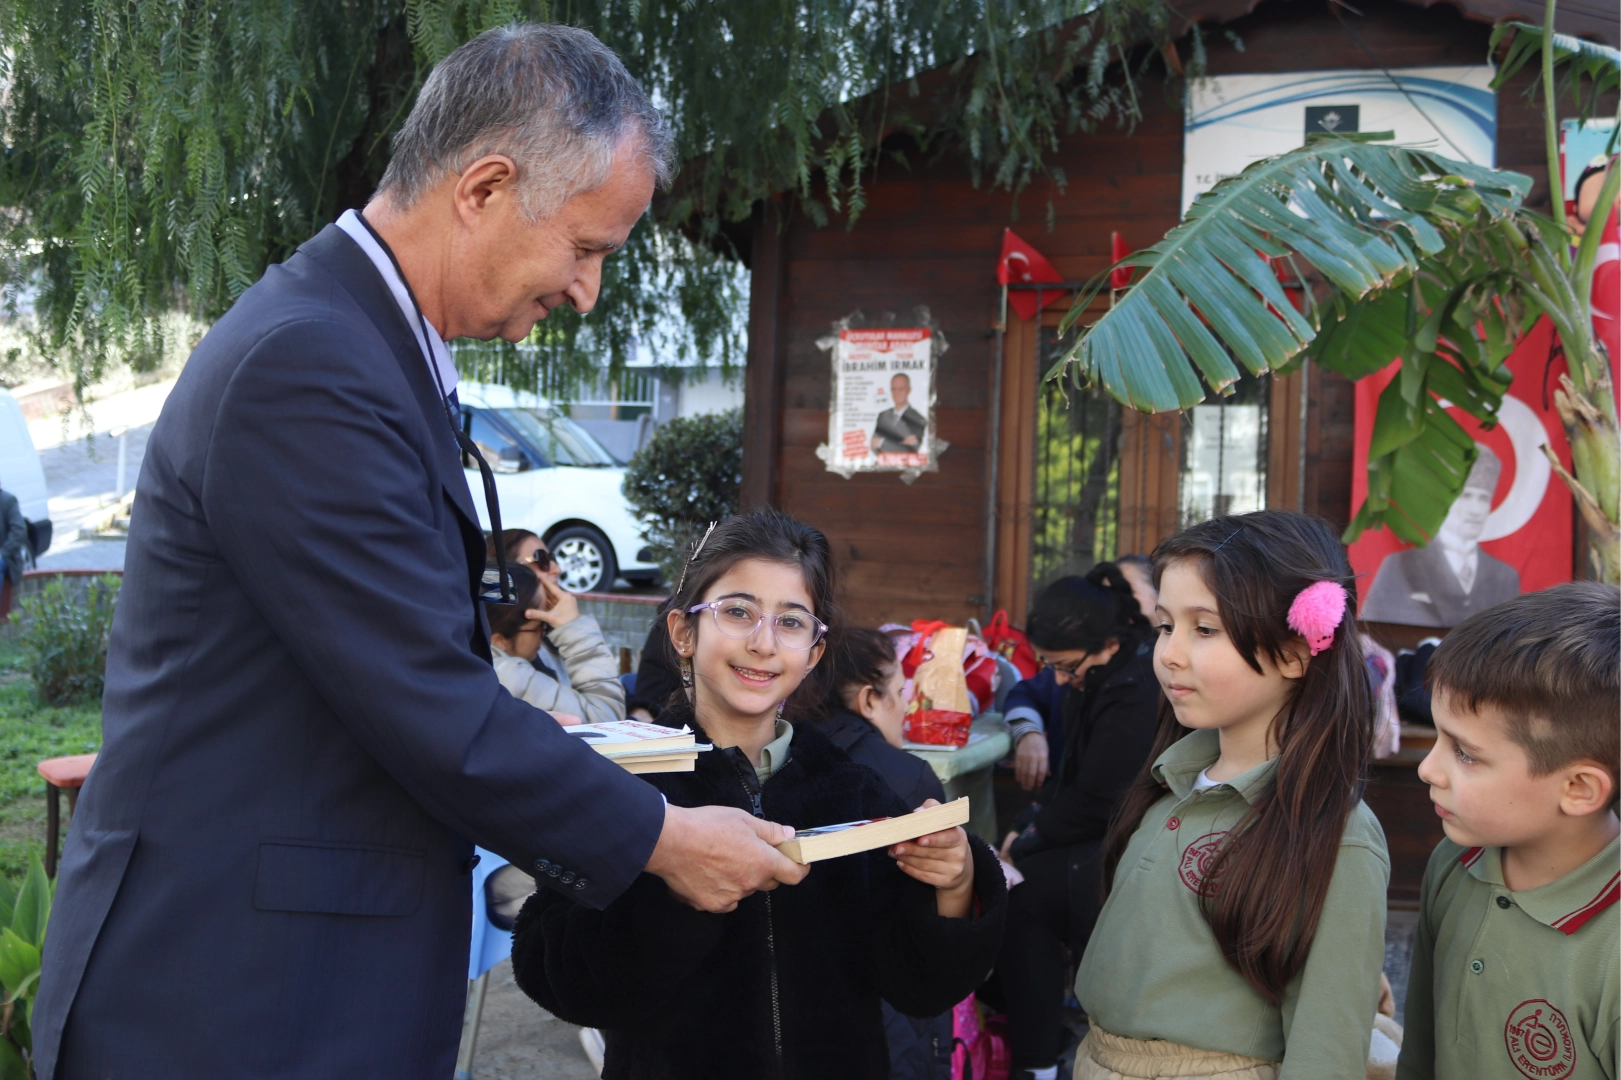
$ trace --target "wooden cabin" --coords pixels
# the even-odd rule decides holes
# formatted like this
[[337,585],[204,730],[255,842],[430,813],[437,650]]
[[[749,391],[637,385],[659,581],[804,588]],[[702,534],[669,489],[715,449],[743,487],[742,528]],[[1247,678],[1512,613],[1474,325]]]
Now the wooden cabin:
[[[839,220],[820,228],[781,200],[761,207],[746,243],[752,280],[745,414],[744,504],[779,506],[825,530],[841,563],[843,600],[852,619],[869,625],[927,617],[963,622],[1005,607],[1021,623],[1033,592],[1063,573],[1083,572],[1097,559],[1150,550],[1189,516],[1185,487],[1186,414],[1139,415],[1097,394],[1065,397],[1040,381],[1061,343],[1055,334],[1068,300],[1027,322],[1004,310],[996,273],[1004,227],[1011,226],[1050,260],[1068,283],[1083,282],[1109,266],[1112,231],[1135,250],[1158,240],[1180,220],[1184,146],[1182,110],[1146,83],[1142,121],[1130,132],[1112,129],[1066,137],[1051,160],[1068,178],[1064,188],[1041,181],[1018,197],[974,183],[961,155],[902,167],[884,162],[868,181],[868,204],[853,229]],[[1358,0],[1356,11],[1310,0],[1193,0],[1181,9],[1204,26],[1210,75],[1484,64],[1493,21],[1515,17],[1541,23],[1542,6],[1529,0],[1468,0],[1430,5],[1399,0]],[[920,304],[928,307],[951,347],[939,360],[935,405],[939,436],[950,444],[935,471],[905,485],[893,472],[840,477],[815,452],[828,437],[830,359],[815,342],[856,309],[875,319],[892,312],[902,321]],[[1248,449],[1263,505],[1312,512],[1343,528],[1352,512],[1353,393],[1346,379],[1310,367],[1296,375],[1249,380],[1238,396],[1262,422]],[[1423,862],[1440,833],[1409,751],[1400,767],[1382,770],[1371,797],[1385,819],[1398,865],[1392,899],[1414,900]],[[1541,117],[1523,94],[1530,72],[1497,97],[1496,165],[1533,176],[1532,205],[1548,203]],[[1616,45],[1618,19],[1613,0],[1564,0],[1559,9],[1560,29]]]

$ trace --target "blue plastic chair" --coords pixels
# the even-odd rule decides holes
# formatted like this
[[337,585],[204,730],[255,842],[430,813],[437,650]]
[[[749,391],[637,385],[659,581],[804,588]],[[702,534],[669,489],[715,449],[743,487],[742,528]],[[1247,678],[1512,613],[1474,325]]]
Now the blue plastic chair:
[[455,1080],[471,1080],[473,1058],[487,990],[489,970],[511,955],[512,933],[494,925],[487,916],[485,882],[490,875],[508,865],[508,861],[483,848],[475,848],[479,860],[472,873],[472,926],[468,975],[471,984],[462,1040],[455,1073]]

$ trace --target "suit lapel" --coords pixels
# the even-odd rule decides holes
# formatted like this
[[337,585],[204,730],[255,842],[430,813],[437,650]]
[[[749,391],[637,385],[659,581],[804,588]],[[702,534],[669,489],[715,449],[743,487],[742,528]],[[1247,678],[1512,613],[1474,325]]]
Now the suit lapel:
[[340,229],[331,224],[299,249],[323,264],[368,317],[388,343],[425,417],[444,489],[465,520],[463,525],[479,535],[482,547],[482,532],[462,466],[461,452],[415,334],[369,257]]

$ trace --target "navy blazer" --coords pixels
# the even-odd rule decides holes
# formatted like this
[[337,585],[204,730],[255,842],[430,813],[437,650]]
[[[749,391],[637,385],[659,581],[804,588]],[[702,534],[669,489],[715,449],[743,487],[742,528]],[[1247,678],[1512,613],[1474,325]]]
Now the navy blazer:
[[487,632],[475,596],[485,550],[453,431],[412,330],[371,262],[346,234],[330,226],[248,290],[197,346],[157,422],[141,469],[107,668],[103,749],[80,798],[64,851],[32,1027],[39,1077],[381,1077],[444,1080],[454,1069],[466,987],[473,840],[526,868],[547,859],[540,882],[592,907],[605,907],[640,874],[663,826],[662,796],[500,688],[489,662]]

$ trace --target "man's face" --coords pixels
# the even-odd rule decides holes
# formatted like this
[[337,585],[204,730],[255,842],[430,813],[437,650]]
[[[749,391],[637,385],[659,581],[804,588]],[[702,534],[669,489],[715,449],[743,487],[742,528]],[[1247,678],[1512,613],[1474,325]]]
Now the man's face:
[[909,379],[904,376],[897,375],[892,379],[890,389],[893,406],[897,413],[905,410],[908,404],[910,389]]
[[498,336],[515,344],[529,335],[535,323],[565,304],[584,314],[593,308],[598,295],[604,258],[622,246],[651,199],[656,181],[643,162],[633,141],[619,148],[608,180],[598,188],[572,197],[550,217],[531,223],[524,218],[517,192],[508,186],[492,193],[470,228],[460,234],[453,260],[462,277],[450,322],[459,333],[485,340]]
[[1454,503],[1437,534],[1437,539],[1452,547],[1467,548],[1477,543],[1483,531],[1491,509],[1491,492],[1476,487],[1466,487]]

